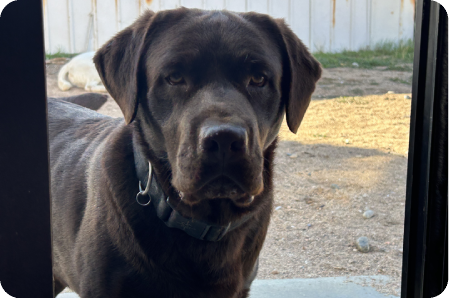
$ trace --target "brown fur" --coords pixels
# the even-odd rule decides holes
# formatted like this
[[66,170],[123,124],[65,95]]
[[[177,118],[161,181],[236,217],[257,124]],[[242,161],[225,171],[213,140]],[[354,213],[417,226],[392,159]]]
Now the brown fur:
[[[256,263],[267,232],[273,200],[272,169],[277,134],[286,110],[289,127],[294,131],[298,129],[321,71],[319,64],[284,22],[254,13],[211,12],[181,8],[175,10],[144,14],[131,26],[119,33],[98,51],[94,60],[105,87],[123,111],[125,119],[113,119],[59,100],[49,100],[49,106],[55,275],[57,291],[68,285],[83,298],[104,297],[183,297],[246,298],[257,269]],[[148,172],[147,160],[151,162],[157,180],[178,211],[184,216],[219,225],[225,225],[249,214],[251,218],[217,242],[198,240],[177,229],[169,228],[157,217],[152,206],[143,207],[135,202],[139,182],[144,180]],[[247,142],[239,152],[218,160],[202,147],[204,140],[201,131],[208,127],[226,127],[232,125],[245,131]],[[183,83],[173,85],[169,78],[175,72],[182,73]],[[255,86],[251,78],[264,73],[266,83],[262,86]],[[241,203],[250,193],[255,196],[253,203]],[[233,198],[222,194],[233,193]]]
[[85,94],[81,94],[68,97],[60,97],[59,99],[79,105],[87,108],[93,110],[97,110],[106,102],[108,97],[106,94],[90,93],[83,93]]

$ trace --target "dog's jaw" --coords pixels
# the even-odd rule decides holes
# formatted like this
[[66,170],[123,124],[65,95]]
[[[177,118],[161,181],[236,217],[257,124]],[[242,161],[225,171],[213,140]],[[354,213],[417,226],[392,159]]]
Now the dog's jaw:
[[[255,194],[251,194],[244,192],[239,193],[239,197],[232,198],[227,198],[225,194],[218,196],[201,197],[194,193],[185,192],[181,189],[177,188],[173,181],[170,159],[166,158],[163,164],[160,158],[155,156],[155,152],[150,143],[146,141],[142,129],[140,128],[141,122],[138,115],[137,121],[133,123],[133,145],[135,153],[135,158],[142,159],[139,163],[144,167],[137,168],[138,176],[145,177],[148,175],[147,168],[147,161],[151,162],[155,175],[160,183],[163,190],[170,199],[178,212],[185,216],[218,224],[225,224],[237,220],[246,214],[254,212],[267,203],[264,201],[271,192],[272,184],[271,180],[272,160],[276,144],[276,140],[265,150],[264,155],[261,173],[262,189]],[[223,209],[217,209],[218,206]]]

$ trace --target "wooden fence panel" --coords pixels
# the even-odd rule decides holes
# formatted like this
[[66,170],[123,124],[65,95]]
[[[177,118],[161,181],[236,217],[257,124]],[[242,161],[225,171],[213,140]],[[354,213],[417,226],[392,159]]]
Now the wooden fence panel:
[[284,18],[294,31],[312,51],[338,52],[346,49],[357,50],[369,46],[373,46],[382,41],[397,41],[413,38],[415,6],[414,1],[398,0],[125,0],[44,0],[43,5],[46,49],[48,53],[62,52],[77,53],[97,49],[117,32],[128,26],[147,8],[156,11],[184,6],[189,8],[214,9],[227,9],[231,11],[255,11],[261,13],[265,13],[277,18]]

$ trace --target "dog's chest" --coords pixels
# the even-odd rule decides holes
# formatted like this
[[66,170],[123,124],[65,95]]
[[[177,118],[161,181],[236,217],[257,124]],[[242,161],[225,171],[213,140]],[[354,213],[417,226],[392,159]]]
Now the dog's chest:
[[[161,271],[155,271],[150,274],[128,274],[118,277],[116,282],[120,282],[120,286],[116,286],[115,293],[109,293],[110,297],[125,297],[130,298],[139,297],[160,297],[183,298],[237,298],[239,293],[242,289],[242,284],[237,277],[242,275],[238,272],[234,272],[234,276],[222,276],[221,280],[217,281],[211,282],[210,278],[201,278],[192,274],[187,274],[178,268],[170,268],[170,276]],[[178,276],[173,274],[179,272]]]

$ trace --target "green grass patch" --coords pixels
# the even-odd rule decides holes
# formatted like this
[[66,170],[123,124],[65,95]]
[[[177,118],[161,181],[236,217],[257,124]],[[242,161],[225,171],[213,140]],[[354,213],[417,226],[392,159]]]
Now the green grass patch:
[[313,137],[323,138],[327,138],[328,136],[325,134],[313,134]]
[[410,71],[412,70],[410,66],[413,62],[414,50],[414,43],[411,39],[406,41],[401,41],[397,43],[388,41],[382,42],[371,48],[368,48],[357,51],[348,51],[346,50],[340,53],[332,53],[316,52],[314,55],[324,68],[347,67],[355,67],[352,63],[357,62],[359,68],[371,69],[377,67],[386,67],[385,70],[397,70]]
[[335,98],[336,102],[340,103],[357,104],[368,104],[368,101],[364,99],[361,97],[351,97],[341,96],[343,97]]
[[72,54],[66,53],[59,51],[58,52],[50,54],[46,54],[46,58],[47,60],[55,58],[71,58],[79,54]]
[[385,69],[387,70],[404,71],[412,71],[412,66],[408,65],[391,65],[393,66],[389,66]]

